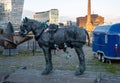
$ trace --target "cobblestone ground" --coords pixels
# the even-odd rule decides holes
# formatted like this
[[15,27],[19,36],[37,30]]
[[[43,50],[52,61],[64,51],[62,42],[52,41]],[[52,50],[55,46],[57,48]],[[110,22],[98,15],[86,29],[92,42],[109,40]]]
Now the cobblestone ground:
[[[2,79],[2,77],[17,70],[18,69],[25,67],[27,67],[27,69],[32,69],[43,70],[45,65],[44,57],[42,52],[40,51],[36,51],[34,57],[33,54],[30,50],[29,52],[19,52],[24,55],[23,56],[19,55],[7,56],[0,55],[1,56],[0,59],[0,79]],[[93,56],[91,47],[85,46],[83,48],[85,54],[86,66],[86,71],[97,72],[98,72],[100,77],[98,77],[102,79],[102,83],[113,83],[114,80],[115,83],[120,83],[120,82],[118,82],[118,78],[120,81],[120,72],[119,74],[120,67],[119,69],[120,65],[120,62],[115,63],[111,64],[105,64],[101,63]],[[68,49],[68,53],[66,53],[61,50],[60,51],[56,51],[56,53],[52,52],[53,56],[53,58],[52,56],[53,62],[54,70],[66,70],[64,71],[68,70],[73,71],[78,67],[78,59],[76,54],[74,50],[75,49]],[[111,79],[112,81],[109,80]]]

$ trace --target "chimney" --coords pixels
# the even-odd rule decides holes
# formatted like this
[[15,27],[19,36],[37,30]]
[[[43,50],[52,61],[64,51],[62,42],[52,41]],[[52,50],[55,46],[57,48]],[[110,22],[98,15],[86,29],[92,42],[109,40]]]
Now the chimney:
[[88,32],[92,32],[94,27],[91,22],[91,0],[88,0],[88,5],[87,18],[86,29]]
[[91,23],[91,0],[88,0],[88,5],[87,18],[87,23]]

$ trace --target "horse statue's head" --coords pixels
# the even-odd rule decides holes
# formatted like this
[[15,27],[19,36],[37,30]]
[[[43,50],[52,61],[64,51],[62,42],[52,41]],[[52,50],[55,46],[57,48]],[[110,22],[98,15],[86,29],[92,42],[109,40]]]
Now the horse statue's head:
[[20,34],[21,36],[25,36],[31,31],[35,30],[37,28],[42,29],[48,27],[47,23],[45,22],[42,23],[32,19],[30,19],[26,17],[23,19],[22,25],[20,27]]
[[29,20],[27,17],[25,17],[22,22],[21,26],[20,27],[20,34],[21,36],[25,36],[31,31],[33,24],[31,20],[30,22],[30,18]]

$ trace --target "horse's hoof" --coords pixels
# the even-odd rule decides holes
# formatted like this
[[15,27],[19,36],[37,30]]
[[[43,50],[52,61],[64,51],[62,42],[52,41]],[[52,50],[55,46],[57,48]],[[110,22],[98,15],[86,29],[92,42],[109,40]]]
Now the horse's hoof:
[[40,74],[45,75],[47,75],[51,72],[49,71],[44,71]]
[[45,70],[40,74],[45,75],[47,75],[51,73],[53,71],[51,70]]
[[85,69],[85,67],[84,66],[80,66],[76,71],[75,74],[76,76],[81,75],[84,73]]
[[50,73],[48,72],[44,72],[44,71],[40,74],[44,75],[48,75]]
[[81,75],[85,72],[76,71],[75,74],[76,76]]

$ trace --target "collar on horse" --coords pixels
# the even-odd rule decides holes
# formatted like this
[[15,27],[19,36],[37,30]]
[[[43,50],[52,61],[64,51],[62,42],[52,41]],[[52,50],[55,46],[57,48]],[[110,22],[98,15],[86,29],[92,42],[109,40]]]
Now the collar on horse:
[[41,36],[46,28],[44,28],[39,35],[34,38],[38,41]]
[[43,33],[48,27],[48,26],[46,22],[44,22],[40,25],[43,27],[44,27],[41,32],[37,37],[34,38],[38,41],[41,36]]
[[49,27],[46,23],[42,23],[43,28],[44,27],[40,34],[36,37],[34,38],[37,40],[38,42],[38,40],[41,36],[43,33],[44,32],[49,31],[49,32],[51,35],[50,41],[51,39],[53,42],[53,36],[56,31],[57,31],[58,27],[58,25],[52,24],[49,25]]

